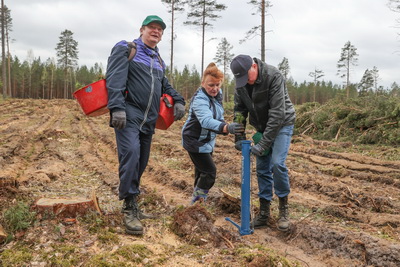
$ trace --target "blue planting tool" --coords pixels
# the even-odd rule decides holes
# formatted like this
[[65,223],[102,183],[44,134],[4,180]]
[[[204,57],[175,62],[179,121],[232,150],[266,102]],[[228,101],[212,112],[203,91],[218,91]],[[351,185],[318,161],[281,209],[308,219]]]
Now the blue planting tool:
[[242,175],[241,198],[241,226],[237,224],[229,218],[224,218],[230,222],[238,228],[240,235],[248,235],[253,233],[255,231],[252,229],[250,229],[250,170],[250,148],[251,141],[245,139],[242,143]]

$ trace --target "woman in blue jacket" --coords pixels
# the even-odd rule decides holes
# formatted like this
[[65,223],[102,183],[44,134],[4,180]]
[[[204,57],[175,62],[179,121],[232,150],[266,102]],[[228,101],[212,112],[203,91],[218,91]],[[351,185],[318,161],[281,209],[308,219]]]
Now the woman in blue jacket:
[[212,154],[215,144],[215,139],[217,134],[237,134],[245,132],[242,124],[234,123],[229,124],[224,121],[224,111],[222,103],[222,92],[220,88],[223,80],[223,73],[218,69],[214,63],[210,63],[204,71],[200,88],[195,93],[192,98],[190,105],[188,118],[183,127],[182,132],[182,139],[183,147],[187,150],[192,161],[195,167],[195,173],[194,190],[191,205],[200,199],[205,200],[211,187],[214,185],[216,176],[216,167],[212,158]]

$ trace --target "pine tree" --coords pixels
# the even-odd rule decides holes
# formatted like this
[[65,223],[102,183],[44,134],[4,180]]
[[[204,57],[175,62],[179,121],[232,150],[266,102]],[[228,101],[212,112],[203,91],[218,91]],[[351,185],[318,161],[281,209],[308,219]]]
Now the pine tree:
[[261,21],[260,25],[256,26],[255,26],[247,32],[245,38],[239,41],[239,43],[242,43],[249,39],[253,39],[255,36],[260,35],[261,37],[261,60],[265,62],[265,58],[266,44],[265,46],[266,35],[265,18],[268,13],[268,9],[272,7],[270,1],[262,0],[251,0],[247,3],[253,5],[254,5],[257,10],[256,12],[251,14],[254,15],[258,14],[260,15]]
[[278,63],[278,68],[284,77],[286,81],[288,79],[289,71],[290,73],[290,68],[288,60],[285,56],[279,64]]
[[371,71],[371,75],[373,79],[373,85],[376,92],[378,89],[378,81],[380,80],[379,75],[379,71],[375,65]]
[[[58,60],[58,64],[63,68],[64,72],[64,98],[69,98],[70,94],[68,96],[68,77],[72,77],[70,74],[77,65],[78,53],[78,42],[73,39],[73,34],[70,30],[66,30],[62,32],[59,38],[59,42],[56,48]],[[72,94],[72,87],[70,92]],[[72,82],[70,79],[70,85]]]
[[319,78],[322,78],[324,75],[323,71],[318,69],[317,70],[316,66],[314,72],[310,72],[309,75],[309,76],[313,78],[314,83],[313,88],[313,102],[316,102],[316,89]]
[[346,78],[346,97],[349,98],[350,87],[350,74],[351,66],[356,66],[358,59],[357,57],[358,55],[356,51],[358,50],[352,45],[350,41],[348,41],[342,49],[341,55],[337,65],[338,71],[338,76],[339,74],[341,78]]
[[6,68],[5,54],[5,50],[6,22],[6,12],[4,4],[4,0],[1,0],[1,25],[1,38],[2,58],[2,87],[3,99],[6,98],[7,94],[7,87]]
[[188,3],[190,10],[187,15],[188,20],[183,23],[186,25],[192,25],[200,28],[202,32],[202,46],[201,73],[203,73],[204,67],[204,60],[205,38],[205,33],[207,28],[212,28],[212,24],[210,22],[215,20],[221,17],[215,13],[225,10],[227,7],[223,4],[218,4],[216,0],[188,0]]
[[171,74],[169,78],[172,85],[174,85],[174,77],[173,72],[174,68],[173,64],[174,52],[174,41],[176,37],[174,26],[175,24],[175,13],[184,11],[184,7],[183,6],[186,2],[187,1],[177,0],[161,0],[168,8],[168,13],[171,13],[171,33],[170,42],[171,46],[170,57],[170,72]]
[[217,64],[222,65],[224,77],[225,77],[223,84],[223,90],[225,94],[225,102],[229,102],[229,94],[228,89],[226,85],[227,79],[228,74],[229,62],[231,62],[234,56],[234,54],[230,52],[233,48],[233,46],[228,42],[226,38],[222,38],[222,39],[217,48],[217,50],[216,55],[214,59]]
[[370,92],[371,92],[374,85],[374,80],[372,74],[372,73],[368,68],[364,73],[358,85],[359,92],[359,96],[367,96],[369,91]]
[[400,0],[389,0],[388,5],[388,7],[392,10],[396,12],[400,12]]
[[[4,11],[3,13],[3,8],[1,11],[1,15],[2,17],[4,13],[4,28],[5,33],[4,34],[5,40],[5,44],[7,48],[7,53],[6,51],[7,58],[6,65],[7,63],[7,68],[6,74],[7,72],[7,78],[3,80],[7,83],[6,84],[7,91],[6,94],[10,97],[12,97],[11,88],[11,72],[10,74],[11,68],[11,57],[9,45],[10,40],[9,39],[9,34],[12,30],[12,23],[11,12],[5,4],[4,6]],[[0,23],[3,24],[3,18],[2,20],[1,18]]]

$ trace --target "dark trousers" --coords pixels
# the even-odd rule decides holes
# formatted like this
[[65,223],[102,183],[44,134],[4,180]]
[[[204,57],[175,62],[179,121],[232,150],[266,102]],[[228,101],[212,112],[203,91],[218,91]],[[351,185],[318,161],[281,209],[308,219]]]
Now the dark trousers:
[[214,162],[212,158],[212,153],[193,153],[189,152],[190,157],[195,166],[195,177],[194,186],[206,190],[208,190],[214,185],[216,177],[216,167]]
[[140,186],[140,179],[148,163],[152,138],[152,134],[142,134],[137,127],[127,127],[121,130],[115,130],[118,154],[119,166],[119,176],[120,180],[119,191],[119,199],[122,200],[129,196],[140,194],[139,184]]

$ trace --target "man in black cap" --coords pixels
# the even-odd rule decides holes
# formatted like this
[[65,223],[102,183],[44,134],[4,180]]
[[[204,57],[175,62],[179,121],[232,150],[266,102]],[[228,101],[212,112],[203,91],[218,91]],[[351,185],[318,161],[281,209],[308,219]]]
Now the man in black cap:
[[[259,191],[260,212],[253,222],[255,228],[259,228],[268,224],[268,220],[270,216],[270,204],[274,193],[279,197],[279,210],[278,229],[282,231],[287,231],[290,227],[290,222],[288,216],[288,196],[290,192],[290,185],[289,181],[288,170],[285,163],[289,149],[296,116],[294,107],[290,100],[287,90],[284,77],[277,68],[267,64],[256,58],[254,59],[247,55],[239,55],[232,60],[230,67],[236,81],[234,116],[234,121],[243,123],[245,128],[247,116],[249,119],[249,123],[256,129],[257,133],[253,135],[254,144],[251,148],[251,153],[255,155],[257,159],[256,167]],[[241,150],[241,140],[246,139],[245,133],[241,135],[235,135],[235,147]]]
[[[161,94],[166,93],[174,98],[174,112],[175,120],[181,119],[185,113],[185,102],[183,98],[169,83],[165,75],[166,66],[159,54],[157,45],[161,40],[166,25],[161,18],[155,15],[150,15],[145,18],[140,29],[140,37],[133,41],[133,46],[126,41],[120,41],[113,48],[108,60],[106,76],[106,83],[108,91],[108,108],[111,114],[110,126],[114,127],[118,153],[120,182],[119,187],[119,199],[124,201],[123,207],[124,221],[127,234],[143,234],[143,227],[140,220],[146,216],[138,209],[137,197],[140,193],[140,179],[148,163],[152,138],[158,116]],[[131,49],[134,49],[135,56],[131,58]]]

